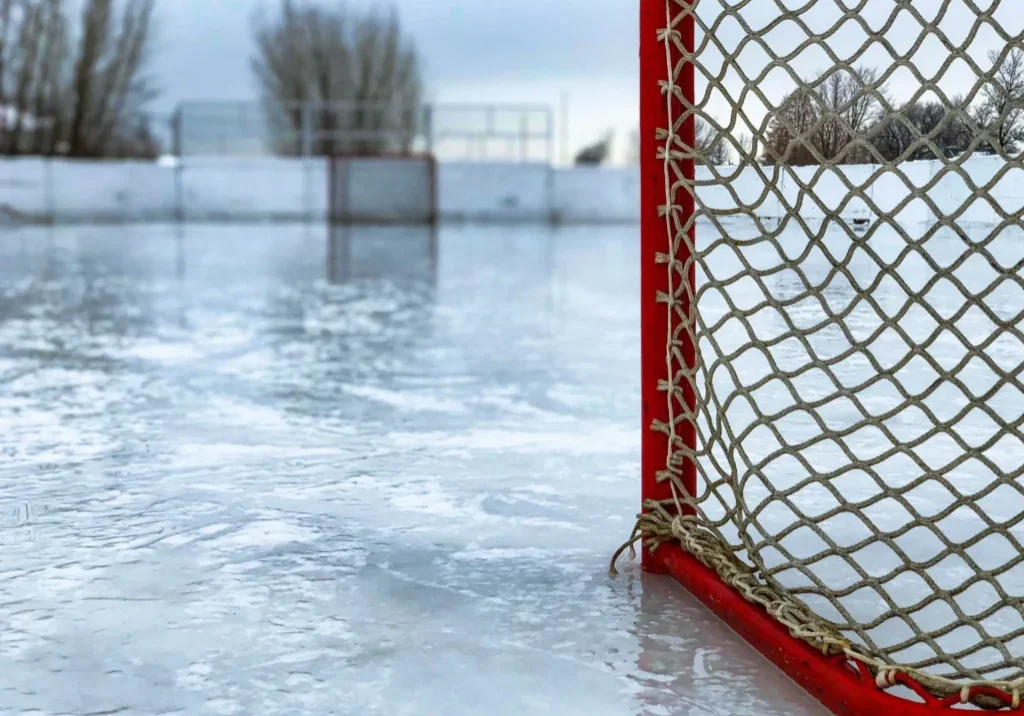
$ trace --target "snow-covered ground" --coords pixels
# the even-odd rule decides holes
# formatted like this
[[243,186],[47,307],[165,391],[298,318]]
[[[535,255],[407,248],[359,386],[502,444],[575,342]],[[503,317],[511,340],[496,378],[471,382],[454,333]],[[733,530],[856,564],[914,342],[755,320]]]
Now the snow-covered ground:
[[[887,649],[900,664],[915,664],[951,654],[988,677],[1011,678],[1005,664],[1021,665],[1023,618],[1016,606],[1024,595],[1024,565],[1020,564],[1024,500],[1019,473],[1024,447],[1024,394],[1018,378],[1024,366],[1024,345],[1019,327],[1024,311],[1024,232],[1019,225],[942,227],[914,224],[902,227],[879,226],[869,235],[852,237],[846,227],[832,224],[812,242],[797,228],[770,240],[752,223],[737,220],[728,227],[729,242],[718,242],[710,224],[697,225],[698,241],[712,247],[697,272],[699,314],[703,328],[700,351],[702,404],[699,432],[713,456],[702,462],[716,482],[726,476],[735,490],[706,490],[705,514],[722,525],[724,538],[758,558],[760,570],[799,593],[818,614],[837,624],[872,625],[849,633],[852,639]],[[983,636],[1005,644],[1007,655],[985,644]],[[947,665],[926,664],[933,673],[950,673]],[[930,635],[914,640],[911,626]],[[840,557],[836,545],[851,551]]]
[[792,715],[820,713],[820,708],[670,582],[627,568],[614,580],[606,572],[609,555],[628,534],[639,497],[637,229],[633,228],[528,229],[509,227],[338,231],[329,237],[322,226],[149,226],[9,229],[0,243],[0,714],[375,715]]

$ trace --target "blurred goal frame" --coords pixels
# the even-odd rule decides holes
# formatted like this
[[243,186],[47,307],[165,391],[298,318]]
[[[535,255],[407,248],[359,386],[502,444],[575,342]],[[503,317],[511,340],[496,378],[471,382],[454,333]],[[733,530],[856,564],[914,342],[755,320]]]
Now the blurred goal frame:
[[[669,67],[678,68],[684,96],[696,103],[695,67],[692,55],[697,51],[695,16],[686,14],[674,27],[691,57],[687,58],[662,34],[682,8],[699,0],[639,0],[640,17],[641,295],[641,391],[642,409],[641,500],[672,500],[671,484],[656,479],[669,453],[669,435],[651,429],[652,423],[669,421],[668,406],[660,386],[669,376],[666,354],[670,307],[659,298],[671,292],[664,259],[672,244],[671,228],[663,208],[673,204],[682,208],[683,218],[695,215],[695,197],[677,186],[678,182],[658,152],[666,149],[656,132],[669,126],[670,112],[667,100],[674,82]],[[843,655],[827,656],[796,637],[761,606],[749,601],[674,541],[662,544],[654,553],[642,549],[642,569],[648,573],[670,575],[732,629],[830,711],[847,716],[921,716],[938,713],[962,713],[959,694],[939,700],[905,674],[897,674],[881,685],[866,666]],[[697,491],[697,468],[692,462],[683,467],[682,484],[693,494]],[[682,124],[682,142],[695,142],[695,118],[692,114]],[[692,368],[698,359],[691,340],[683,338],[682,357]],[[898,683],[918,696],[918,702],[886,691]],[[685,180],[695,181],[695,165],[692,159],[680,162]],[[682,436],[690,447],[696,449],[696,432],[689,426]],[[684,263],[691,258],[681,241],[674,257]],[[688,265],[687,278],[693,288],[696,278],[695,263]],[[983,686],[974,690],[984,691],[1005,701],[1006,694]],[[684,397],[693,410],[696,406],[696,396],[690,389]],[[695,225],[689,227],[691,244],[698,238]],[[683,310],[691,313],[695,307],[684,305]]]
[[[328,225],[375,225],[380,226],[421,225],[436,225],[440,218],[439,203],[439,174],[437,158],[430,152],[390,153],[341,152],[330,154],[327,158],[328,205],[326,213]],[[342,185],[341,170],[347,161],[352,160],[421,163],[425,164],[428,184],[427,191],[427,199],[428,205],[424,211],[412,216],[396,216],[385,213],[342,213],[338,211],[339,198]],[[345,181],[344,186],[349,187],[351,182]]]

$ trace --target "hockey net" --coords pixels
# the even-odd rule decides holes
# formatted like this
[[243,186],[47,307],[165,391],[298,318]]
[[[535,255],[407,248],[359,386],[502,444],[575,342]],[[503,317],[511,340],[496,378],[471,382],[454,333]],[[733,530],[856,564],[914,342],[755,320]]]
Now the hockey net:
[[993,709],[1019,707],[1024,677],[1024,383],[1024,230],[1024,173],[1019,152],[1024,148],[1024,21],[1017,0],[641,0],[642,11],[656,15],[657,31],[642,38],[643,81],[642,173],[659,188],[660,200],[644,207],[644,243],[658,245],[642,270],[656,278],[657,295],[645,295],[644,346],[644,384],[659,396],[644,439],[645,465],[657,460],[636,533],[652,553],[675,542],[808,645],[866,669],[879,687],[910,686],[919,701]]
[[328,218],[332,224],[433,224],[438,218],[437,168],[434,157],[428,154],[390,155],[355,154],[330,156],[328,170]]

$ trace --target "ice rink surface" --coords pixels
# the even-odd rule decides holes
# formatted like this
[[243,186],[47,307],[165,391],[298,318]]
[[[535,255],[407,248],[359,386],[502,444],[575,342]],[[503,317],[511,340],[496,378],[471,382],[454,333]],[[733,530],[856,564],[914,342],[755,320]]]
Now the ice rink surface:
[[608,578],[608,557],[629,534],[639,499],[638,240],[634,227],[553,229],[455,227],[432,231],[266,225],[36,228],[6,231],[0,242],[0,711],[6,714],[240,714],[247,716],[510,714],[789,716],[821,713],[821,708],[671,582],[623,564],[619,578]]

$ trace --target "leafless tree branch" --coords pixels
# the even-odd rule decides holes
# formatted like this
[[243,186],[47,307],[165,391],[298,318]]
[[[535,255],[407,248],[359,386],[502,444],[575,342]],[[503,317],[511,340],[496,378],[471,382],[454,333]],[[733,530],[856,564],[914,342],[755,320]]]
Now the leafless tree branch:
[[254,19],[254,37],[257,50],[251,64],[261,88],[263,107],[278,151],[288,154],[301,153],[303,132],[313,134],[308,149],[317,155],[344,152],[408,152],[418,130],[422,96],[422,82],[417,50],[403,33],[396,11],[360,13],[349,12],[345,7],[326,8],[300,0],[282,0],[272,18],[262,13]]

